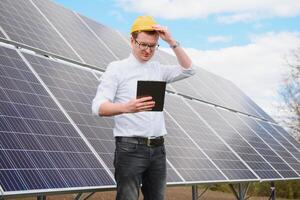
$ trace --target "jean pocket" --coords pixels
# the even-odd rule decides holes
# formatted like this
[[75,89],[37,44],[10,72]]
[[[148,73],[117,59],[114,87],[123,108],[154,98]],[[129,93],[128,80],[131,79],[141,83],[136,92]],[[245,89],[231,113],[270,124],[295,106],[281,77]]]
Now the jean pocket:
[[116,145],[116,151],[119,152],[135,152],[137,150],[138,146],[137,144],[129,143],[121,142],[117,142]]

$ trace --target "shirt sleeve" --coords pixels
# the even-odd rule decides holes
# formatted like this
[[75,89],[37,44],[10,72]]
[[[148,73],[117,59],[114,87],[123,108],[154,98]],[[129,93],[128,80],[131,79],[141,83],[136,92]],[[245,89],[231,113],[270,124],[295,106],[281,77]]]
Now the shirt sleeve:
[[115,68],[111,65],[109,65],[106,70],[102,77],[101,82],[98,87],[97,90],[96,96],[94,98],[92,102],[92,111],[93,115],[99,115],[99,109],[103,103],[108,101],[113,102],[114,100],[118,85],[118,80],[116,72],[117,71],[112,68]]
[[168,83],[174,82],[180,80],[187,78],[195,74],[196,72],[196,66],[192,63],[190,67],[186,69],[179,65],[161,65],[162,75],[163,80],[167,82]]

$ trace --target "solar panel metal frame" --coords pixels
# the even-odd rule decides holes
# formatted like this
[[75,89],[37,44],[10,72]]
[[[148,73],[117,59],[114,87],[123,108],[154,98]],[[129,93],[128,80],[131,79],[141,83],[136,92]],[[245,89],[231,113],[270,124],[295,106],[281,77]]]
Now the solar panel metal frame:
[[[17,43],[19,42],[10,41],[4,38],[0,38],[0,41],[4,42],[8,44],[14,44],[14,45],[23,47],[27,49],[30,49],[36,52],[41,52],[42,54],[49,55],[53,55],[53,57],[57,57],[69,62],[78,64],[83,67],[87,67],[101,71],[102,70],[94,66],[87,64],[78,62],[74,60],[66,58],[63,56],[58,55],[51,53],[22,44]],[[272,127],[284,138],[294,147],[299,150],[299,149],[296,144],[300,144],[298,143],[294,143],[295,141],[287,136],[285,132],[279,130],[280,127],[276,124],[272,124]],[[71,190],[67,190],[64,188],[60,189],[58,189],[51,191],[47,191],[43,192],[44,194],[57,193],[66,193],[66,191],[72,193],[78,191],[78,192],[82,192],[82,188],[68,188]],[[40,194],[41,190],[33,191],[22,191],[21,193],[15,194],[9,194],[3,191],[3,190],[0,185],[0,194],[2,195],[4,194],[9,196],[13,195],[36,194]],[[83,191],[93,191],[108,190],[116,187],[114,186],[107,186],[103,187],[89,187],[89,189]],[[188,184],[197,183],[206,183],[206,182],[188,182],[184,181],[182,182],[172,183],[168,183],[168,185],[180,185],[188,183]],[[251,179],[247,180],[245,179],[241,180],[240,179],[236,180],[224,181],[225,182],[237,182],[235,181],[241,182],[246,181],[244,182],[253,181],[257,181],[260,179]],[[83,18],[84,17],[80,17],[77,13],[73,12],[83,23],[86,27],[91,29],[88,25],[84,23]],[[166,56],[159,56],[158,54],[158,59],[168,63],[170,63],[167,58],[163,58]],[[118,58],[111,49],[107,46],[106,46],[108,50],[117,60]],[[95,71],[92,73],[96,78],[96,79],[100,80],[99,73]],[[263,118],[269,120],[274,123],[271,118],[264,118],[267,116],[263,116]],[[190,96],[182,94],[178,94],[183,96],[184,97],[190,98]],[[272,136],[281,146],[283,144],[282,143]],[[168,160],[168,164],[174,169],[171,162],[169,161]],[[0,36],[6,34],[1,33],[1,26],[0,29]],[[288,153],[293,154],[286,148],[285,148]],[[60,109],[67,113],[63,107]],[[96,34],[92,31],[94,30],[90,30],[95,36]],[[30,0],[31,3],[35,5],[32,0]],[[235,110],[230,108],[229,108],[224,108],[231,110]],[[96,37],[97,39],[102,41],[103,42],[100,38]],[[0,43],[0,46],[6,46],[4,45]],[[21,51],[17,50],[18,53],[20,54]],[[171,90],[173,89],[174,92],[174,89],[171,85]],[[188,100],[185,100],[183,97],[183,102]],[[231,151],[235,153],[236,152],[231,149]],[[261,119],[262,116],[257,116]],[[205,102],[210,104],[212,103],[210,102]],[[70,121],[75,124],[73,120]],[[23,61],[24,60],[26,59],[22,57]],[[222,104],[218,106],[222,107]],[[254,111],[256,109],[252,107]],[[125,43],[127,40],[124,39]],[[207,182],[208,183],[211,183],[211,181]],[[51,93],[52,95],[50,96],[55,96]],[[176,120],[172,119],[176,122],[177,124]],[[269,133],[267,130],[265,132]],[[298,178],[300,177],[296,178],[294,179],[300,179]],[[254,105],[248,104],[252,106]],[[225,144],[227,143],[223,141]],[[289,178],[285,178],[286,180]],[[265,180],[261,180],[259,181],[263,181]],[[121,33],[120,36],[122,37]],[[201,99],[197,99],[200,100],[201,102]],[[257,107],[260,109],[262,108]],[[240,160],[242,160],[241,157]],[[98,153],[93,153],[96,154]],[[220,181],[215,181],[218,182]],[[32,192],[34,193],[29,193]]]
[[278,124],[272,123],[271,123],[273,128],[283,137],[292,145],[300,152],[300,142],[299,142],[288,133],[284,128],[279,126]]
[[261,121],[257,120],[257,121],[261,127],[265,129],[273,139],[274,139],[295,158],[299,163],[300,165],[300,151],[288,140],[284,137],[269,123],[265,121]]
[[[192,104],[190,103],[191,105],[195,110],[196,112],[200,113],[204,113],[202,117],[215,131],[232,149],[232,151],[234,151],[240,156],[241,160],[244,160],[247,164],[256,174],[260,179],[260,181],[278,180],[282,180],[283,178],[278,171],[274,168],[273,168],[272,164],[267,161],[241,134],[232,126],[231,127],[230,121],[226,120],[225,119],[218,111],[219,110],[223,108],[220,108],[215,107],[202,103],[196,103]],[[271,169],[273,169],[272,173],[276,173],[277,177],[274,177],[264,178],[259,175],[260,169],[257,169],[258,173],[256,173],[256,170],[252,168],[250,164],[252,164],[256,162],[261,163],[268,165]],[[214,126],[213,120],[206,118],[206,114],[211,114],[207,112],[213,112],[214,116],[219,118],[218,122],[225,123],[223,126],[225,125],[226,129],[225,134],[223,137],[223,132],[218,130],[218,127]],[[238,151],[235,150],[235,146],[238,146],[242,148],[246,148],[250,151],[255,151],[250,153],[246,152]],[[249,163],[248,165],[247,159],[242,158],[242,155],[246,155],[247,154],[252,157],[249,161],[250,165]],[[240,140],[236,142],[235,140],[233,144],[228,142],[233,142],[231,141],[227,142],[228,137],[229,138],[234,139]],[[255,155],[257,159],[261,159],[265,161],[263,162],[257,162],[255,159],[255,162],[252,160]],[[241,141],[245,143],[245,145],[242,145],[238,142]],[[205,110],[199,110],[201,106]],[[230,111],[226,111],[233,114],[236,114]],[[226,132],[230,131],[230,133]]]
[[[56,193],[56,194],[63,193],[69,193],[67,192],[73,193],[77,191],[99,191],[104,190],[106,191],[117,186],[113,185],[103,185],[101,186],[93,186],[79,187],[59,188],[51,188],[51,190],[47,189],[26,190],[22,191],[4,191],[2,187],[0,185],[0,191],[2,196],[9,197],[13,197],[24,196],[28,195],[29,196],[36,194],[41,194],[41,193],[45,194],[49,194]],[[0,43],[0,47],[2,47],[16,51],[16,52],[27,66],[30,71],[32,72],[42,85],[44,85],[44,83],[40,81],[38,76],[36,76],[36,73],[28,63],[24,57],[22,55],[21,51],[9,45],[4,45]],[[45,88],[51,98],[57,103],[55,99],[51,93],[50,94],[47,88]],[[57,105],[60,109],[65,115],[65,111],[63,110],[59,104]],[[114,181],[114,177],[110,177],[112,181]],[[85,138],[81,136],[81,138],[83,138],[84,139]],[[108,170],[105,171],[108,172]]]
[[[13,0],[8,2],[12,4],[9,8],[13,6],[19,6],[20,2],[21,3],[26,5],[21,8],[33,11],[29,14],[35,14],[35,17],[29,17],[24,19],[24,16],[20,16],[19,12],[13,12],[18,9],[10,10],[8,8],[7,12],[12,12],[12,16],[13,15],[19,18],[20,23],[17,23],[18,26],[13,26],[13,28],[9,28],[8,34],[5,32],[4,28],[0,26],[0,28],[5,36],[5,39],[11,40],[11,37],[20,43],[24,43],[24,45],[30,46],[30,45],[34,48],[46,51],[50,51],[54,54],[68,54],[64,55],[71,60],[79,61],[79,58],[73,50],[71,46],[60,36],[55,27],[46,25],[50,25],[47,20],[44,18],[42,13],[39,13],[35,6],[31,0],[25,1],[19,1]],[[30,21],[30,23],[34,23],[30,20],[44,25],[41,29],[41,26],[31,27],[26,24],[22,24],[23,20],[25,22]],[[24,35],[28,35],[27,32],[30,32],[35,34],[32,38],[27,37],[23,39]],[[52,42],[46,41],[49,37],[54,39]],[[51,45],[49,49],[43,47]],[[35,33],[41,32],[44,34],[37,34]],[[25,41],[31,39],[31,42]],[[18,32],[21,32],[20,36]],[[14,33],[15,35],[11,35]],[[65,47],[65,49],[61,47]],[[39,36],[42,35],[42,37]]]
[[[67,9],[62,6],[50,1],[46,0],[31,0],[32,2],[49,22],[53,27],[55,27],[65,41],[67,41],[84,63],[96,66],[101,69],[105,69],[106,66],[111,62],[115,60],[114,53],[113,55],[111,51],[99,37],[96,37],[94,33],[85,25],[75,12],[71,11]],[[61,15],[59,20],[56,15],[54,17],[55,12]],[[64,20],[68,20],[68,22],[74,24],[65,24]],[[75,28],[79,29],[77,31],[73,30]],[[46,9],[45,6],[49,6]],[[60,11],[62,12],[57,12],[57,10]],[[81,38],[77,38],[80,36]]]
[[[244,178],[238,179],[231,179],[226,176],[228,179],[227,183],[228,182],[232,182],[247,181],[258,181],[260,180],[258,176],[254,173],[252,171],[247,165],[245,165],[243,160],[241,160],[239,156],[237,156],[235,152],[231,150],[230,146],[229,149],[228,146],[223,140],[219,138],[222,144],[225,145],[226,148],[228,148],[229,152],[230,152],[235,156],[237,160],[235,161],[242,163],[243,166],[244,164],[245,170],[247,170],[256,178],[242,179]],[[193,110],[187,102],[189,100],[182,97],[176,95],[172,95],[179,99],[179,101],[182,101],[183,105],[185,105],[191,110],[193,114],[197,116],[198,118],[210,131],[211,132],[218,138],[218,136],[215,132],[198,114],[198,113]],[[173,117],[169,109],[168,110],[168,106],[165,105],[165,108],[171,115]],[[191,133],[188,133],[194,142],[195,143],[196,143],[199,145],[190,134]],[[179,124],[181,127],[181,123],[178,122],[176,118],[174,118],[177,124]],[[224,170],[223,168],[222,170],[218,164],[216,164],[224,174]],[[202,151],[206,152],[201,148],[203,147],[199,147]],[[213,161],[214,163],[214,159],[212,159]],[[183,128],[184,130],[184,127]]]
[[[101,77],[100,77],[102,73],[98,71],[93,70],[89,71],[92,72],[92,73],[95,77],[95,79],[101,80]],[[183,184],[183,182],[181,181],[177,182],[173,182],[175,183],[171,182],[172,183],[168,182],[168,184]],[[77,67],[75,66],[68,66],[68,64],[66,63],[60,63],[65,65],[65,67]],[[59,64],[59,61],[49,60],[48,58],[49,62],[54,62],[55,64],[55,62]],[[83,68],[78,66],[77,68],[82,69],[80,68]],[[48,59],[46,58],[39,58],[42,59]],[[172,167],[170,169],[174,170],[175,171]],[[98,119],[101,120],[103,119]],[[113,138],[112,140],[114,141]],[[51,88],[50,89],[51,91]],[[55,97],[55,94],[54,95]],[[71,117],[72,119],[72,116]]]
[[[240,115],[239,114],[239,118],[264,142],[272,151],[284,161],[286,165],[288,165],[294,172],[297,176],[288,178],[286,176],[285,179],[291,179],[289,180],[298,179],[300,178],[299,173],[300,175],[300,173],[296,171],[292,165],[286,160],[286,158],[279,154],[281,150],[273,149],[275,148],[271,145],[277,145],[279,148],[284,149],[284,151],[286,151],[286,153],[291,154],[289,151],[287,151],[282,147],[282,145],[275,140],[274,140],[272,136],[270,136],[268,132],[256,122],[257,119],[251,118],[253,117],[248,117]],[[259,132],[253,129],[253,127],[248,123],[253,122],[260,128],[262,132]],[[275,143],[273,144],[269,142],[264,138],[263,138],[261,134],[262,134],[270,138],[270,139],[275,141]],[[247,122],[246,120],[247,118]],[[293,157],[292,155],[291,157]]]

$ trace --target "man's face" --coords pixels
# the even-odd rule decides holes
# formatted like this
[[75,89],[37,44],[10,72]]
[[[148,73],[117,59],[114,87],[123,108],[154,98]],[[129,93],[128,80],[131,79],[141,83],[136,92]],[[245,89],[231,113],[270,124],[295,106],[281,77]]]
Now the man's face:
[[159,38],[158,34],[151,35],[144,33],[146,32],[140,32],[135,40],[132,36],[131,39],[132,50],[134,55],[140,62],[145,62],[151,59],[156,49],[157,43]]

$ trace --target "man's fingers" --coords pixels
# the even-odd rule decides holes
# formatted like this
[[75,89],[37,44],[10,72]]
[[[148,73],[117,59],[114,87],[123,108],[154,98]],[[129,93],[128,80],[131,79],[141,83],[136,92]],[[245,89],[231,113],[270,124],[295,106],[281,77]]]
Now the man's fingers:
[[146,97],[144,97],[137,99],[137,102],[141,103],[144,102],[152,100],[152,97],[150,96]]
[[142,102],[137,104],[137,107],[141,107],[139,108],[151,106],[153,107],[155,104],[155,102],[153,101],[149,101],[145,102]]

